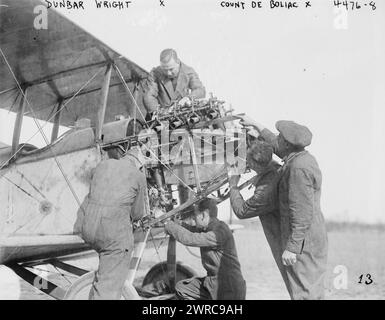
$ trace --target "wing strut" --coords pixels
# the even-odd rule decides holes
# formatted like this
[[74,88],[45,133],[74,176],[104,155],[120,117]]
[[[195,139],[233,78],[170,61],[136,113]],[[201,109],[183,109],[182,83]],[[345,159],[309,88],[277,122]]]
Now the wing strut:
[[[60,109],[55,112],[50,118],[46,120],[46,124],[50,121],[55,117],[57,113],[62,111],[72,100],[82,92],[84,88],[88,86],[88,84],[92,82],[96,77],[103,69],[104,68],[100,68],[86,83],[82,85],[82,86],[77,92],[73,94],[71,98],[65,98],[66,102],[61,105]],[[18,148],[10,157],[8,160],[3,162],[0,166],[0,170],[8,164],[10,160],[14,157],[20,152],[22,148]],[[33,139],[38,133],[41,133],[41,130],[44,128],[45,124],[41,126],[37,124],[38,128],[38,130],[25,142],[27,143]],[[5,56],[0,47],[0,52],[3,56],[5,61],[7,61]],[[28,105],[29,104],[27,99],[26,101]],[[10,69],[11,73],[13,74],[12,70]],[[34,117],[35,122],[36,124],[36,120]],[[47,145],[49,144],[46,141]],[[9,69],[10,67],[8,63]],[[33,115],[33,111],[32,109],[32,113]],[[17,82],[16,78],[15,79]]]
[[61,113],[62,107],[61,109],[64,100],[59,100],[56,107],[56,111],[54,115],[54,122],[52,131],[51,136],[51,143],[52,143],[57,139],[59,130],[60,123],[60,119]]
[[21,88],[22,94],[20,100],[19,108],[17,111],[17,115],[13,133],[12,146],[12,155],[16,152],[19,145],[20,136],[23,119],[23,117],[26,105],[27,100],[26,98],[27,92],[27,88]]
[[[26,89],[22,88],[9,63],[4,53],[0,47],[0,52],[3,57],[6,64],[7,64],[8,68],[14,79],[22,95],[23,106],[22,109],[25,108],[25,104],[27,104],[32,113],[34,121],[46,144],[46,146],[50,144],[48,139],[43,130],[42,127],[36,118],[33,109],[28,100],[26,94]],[[81,208],[81,203],[79,199],[64,170],[55,153],[51,147],[51,151],[55,161],[67,184],[73,196],[80,208]],[[23,114],[19,111],[18,116],[22,117],[16,124],[20,123],[20,130],[21,128]],[[15,154],[21,150],[21,148],[17,148],[19,149],[13,154]]]
[[111,76],[112,66],[111,64],[107,65],[107,66],[103,81],[103,84],[101,90],[101,96],[100,103],[101,103],[98,110],[98,114],[96,126],[96,138],[95,136],[96,141],[100,141],[102,137],[102,129],[104,121],[106,108],[107,104],[109,89]]

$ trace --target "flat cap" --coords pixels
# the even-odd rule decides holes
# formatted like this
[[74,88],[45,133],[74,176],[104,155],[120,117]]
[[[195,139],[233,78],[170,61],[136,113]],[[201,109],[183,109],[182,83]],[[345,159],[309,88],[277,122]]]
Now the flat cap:
[[281,134],[285,140],[292,144],[296,146],[305,147],[311,144],[312,134],[310,130],[305,126],[298,124],[293,121],[284,120],[276,121],[276,128]]

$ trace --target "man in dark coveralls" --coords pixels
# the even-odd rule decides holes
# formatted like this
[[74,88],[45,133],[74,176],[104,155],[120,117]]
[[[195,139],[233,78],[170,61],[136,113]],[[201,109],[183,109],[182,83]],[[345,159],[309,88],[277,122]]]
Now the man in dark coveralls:
[[281,226],[281,231],[283,250],[282,261],[285,266],[289,282],[289,293],[292,299],[324,299],[324,281],[327,264],[328,242],[324,218],[320,206],[322,175],[316,159],[304,148],[311,144],[312,134],[307,127],[291,121],[277,121],[276,128],[279,132],[278,137],[265,127],[245,116],[241,122],[246,126],[251,126],[256,129],[262,138],[273,146],[275,154],[283,160],[284,164],[279,173],[278,188],[278,198]]
[[139,148],[129,150],[121,159],[110,159],[101,161],[94,170],[90,186],[90,191],[78,212],[78,218],[75,224],[75,232],[80,234],[83,239],[99,254],[99,266],[94,279],[90,293],[89,298],[97,300],[117,300],[121,298],[124,284],[129,272],[129,265],[134,244],[132,222],[141,218],[149,213],[147,186],[145,174],[141,170],[144,164],[144,158]]
[[281,239],[281,231],[279,210],[277,200],[277,184],[279,175],[278,171],[281,166],[272,159],[273,149],[271,145],[263,141],[257,140],[250,146],[247,152],[247,163],[248,167],[257,173],[252,183],[255,188],[253,196],[245,201],[238,187],[237,187],[240,177],[239,175],[229,175],[230,195],[230,202],[236,216],[240,219],[248,219],[254,217],[259,217],[268,243],[272,252],[275,261],[287,288],[288,288],[288,279],[285,268],[282,262],[282,255],[283,253]]
[[175,289],[177,298],[187,300],[244,300],[246,293],[246,286],[241,271],[240,263],[239,263],[233,235],[226,223],[217,219],[217,210],[216,201],[212,199],[206,198],[199,203],[195,209],[194,215],[196,226],[180,225],[171,221],[167,222],[165,226],[166,231],[178,241],[187,246],[200,247],[202,264],[207,272],[207,276],[201,278],[197,277],[179,281],[176,285]]

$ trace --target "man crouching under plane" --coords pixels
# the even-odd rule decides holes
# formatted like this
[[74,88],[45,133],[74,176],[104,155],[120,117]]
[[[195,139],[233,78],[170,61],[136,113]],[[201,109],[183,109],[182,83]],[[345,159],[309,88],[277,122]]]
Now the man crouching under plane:
[[178,241],[187,246],[200,247],[202,265],[207,270],[207,276],[203,277],[196,277],[179,281],[176,285],[175,289],[176,293],[176,298],[182,300],[244,300],[246,295],[246,284],[241,272],[241,268],[238,258],[233,235],[226,223],[217,219],[217,205],[214,199],[204,198],[195,208],[194,212],[195,226],[188,225],[184,223],[182,226],[175,222],[169,221],[165,223],[165,230]]

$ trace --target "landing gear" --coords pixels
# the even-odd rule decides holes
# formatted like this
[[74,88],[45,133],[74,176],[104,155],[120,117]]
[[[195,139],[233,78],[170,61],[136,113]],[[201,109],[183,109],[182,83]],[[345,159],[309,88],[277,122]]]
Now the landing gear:
[[[166,260],[153,266],[146,275],[143,280],[141,289],[138,289],[141,295],[148,297],[158,295],[162,299],[161,297],[166,295],[171,297],[173,295],[173,291],[171,288],[173,284],[169,282],[169,275],[168,264]],[[191,278],[197,276],[196,272],[188,266],[180,262],[176,262],[176,266],[175,283],[181,280]]]
[[[167,263],[168,262],[164,261],[153,266],[146,275],[142,283],[142,288],[136,288],[130,284],[125,284],[125,286],[121,300],[136,300],[148,298],[153,299],[168,299],[173,298],[174,294],[170,290],[170,286],[168,278]],[[64,297],[64,300],[88,300],[91,287],[94,278],[95,272],[93,271],[85,274],[77,279],[70,287],[67,291]],[[196,276],[196,273],[189,267],[177,261],[176,268],[176,282],[178,281]]]

